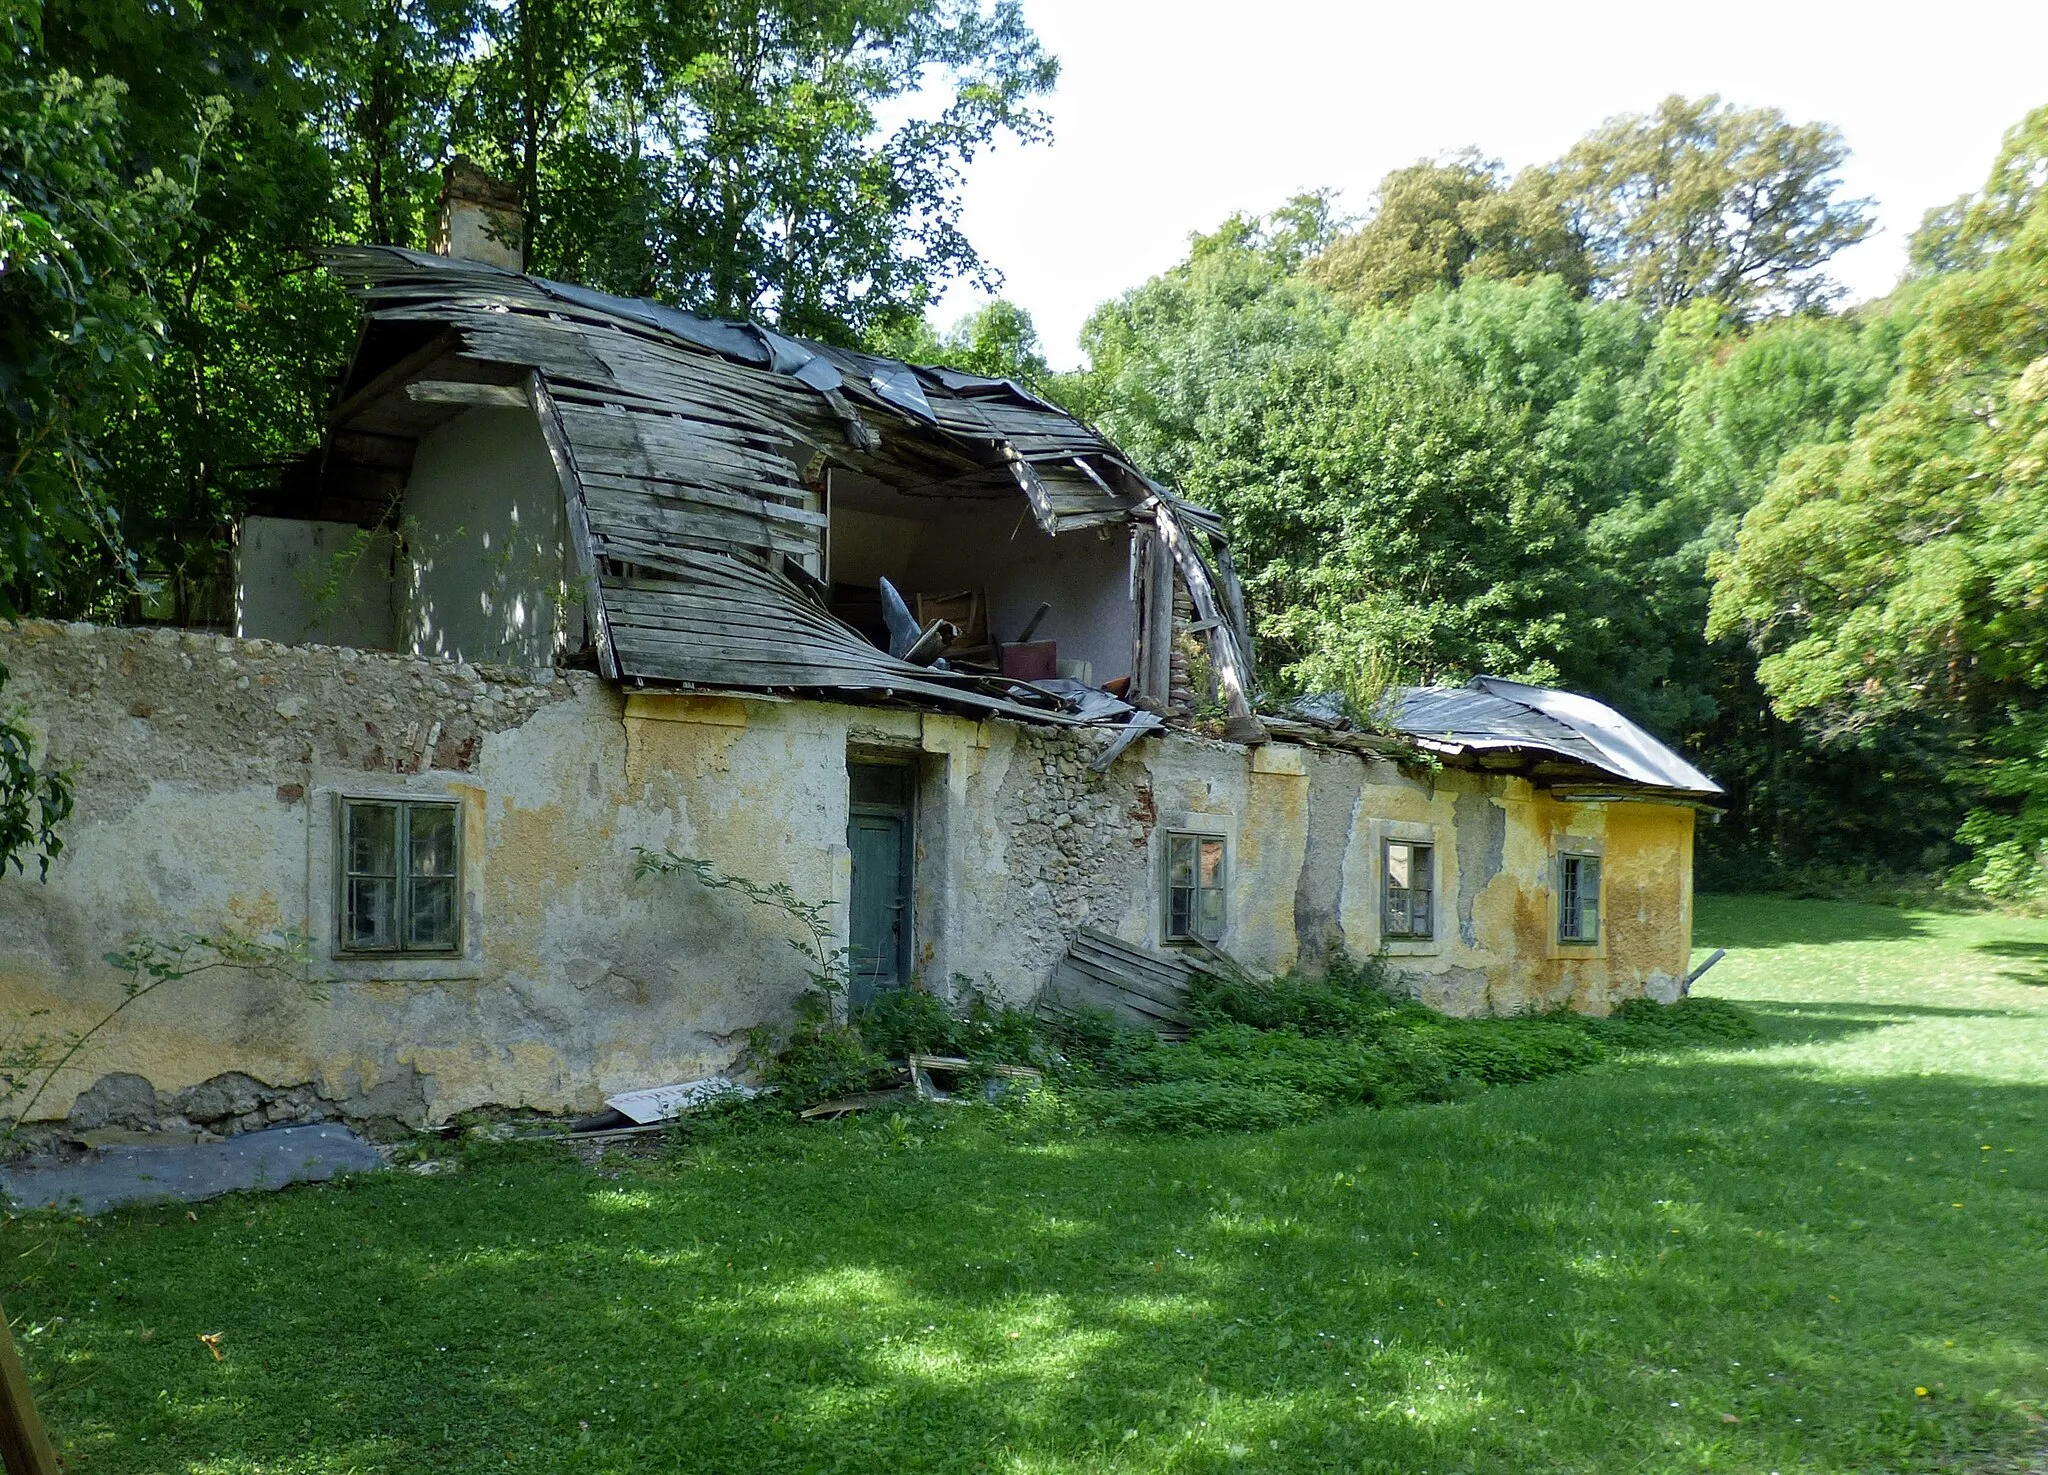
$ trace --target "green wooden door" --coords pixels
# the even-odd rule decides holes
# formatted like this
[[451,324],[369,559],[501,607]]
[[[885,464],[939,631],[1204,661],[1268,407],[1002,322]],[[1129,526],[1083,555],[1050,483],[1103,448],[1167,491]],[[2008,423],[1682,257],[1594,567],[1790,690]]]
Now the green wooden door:
[[901,986],[908,976],[910,939],[910,818],[908,769],[884,765],[852,765],[848,843],[853,863],[849,935],[853,1003],[862,1005],[882,989]]

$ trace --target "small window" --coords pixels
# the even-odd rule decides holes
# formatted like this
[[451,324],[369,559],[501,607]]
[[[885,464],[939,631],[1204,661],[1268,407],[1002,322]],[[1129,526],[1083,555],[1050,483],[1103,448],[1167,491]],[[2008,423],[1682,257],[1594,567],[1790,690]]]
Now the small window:
[[1601,860],[1597,857],[1588,855],[1565,855],[1560,857],[1560,912],[1559,935],[1561,942],[1595,945],[1600,939]]
[[450,953],[460,948],[458,852],[459,804],[444,802],[346,800],[343,804],[341,843],[340,950],[345,952]]
[[1166,940],[1220,942],[1226,927],[1225,884],[1225,841],[1222,837],[1175,833],[1167,836],[1167,913]]
[[1433,938],[1434,845],[1405,841],[1387,841],[1384,847],[1384,937],[1391,940],[1425,940]]

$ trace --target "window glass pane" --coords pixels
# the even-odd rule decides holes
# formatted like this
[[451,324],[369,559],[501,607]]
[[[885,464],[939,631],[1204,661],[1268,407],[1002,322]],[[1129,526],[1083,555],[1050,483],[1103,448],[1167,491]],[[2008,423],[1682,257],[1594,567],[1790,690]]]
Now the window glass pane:
[[1200,909],[1198,935],[1205,940],[1216,941],[1222,937],[1224,929],[1224,892],[1219,888],[1204,888],[1200,893]]
[[1386,931],[1391,935],[1406,935],[1409,930],[1408,892],[1404,889],[1389,891],[1386,909]]
[[1221,886],[1224,845],[1219,838],[1200,841],[1200,884],[1205,888]]
[[408,815],[410,871],[414,877],[452,877],[455,870],[456,833],[454,807],[443,805],[419,805],[411,807]]
[[397,884],[395,879],[352,877],[347,881],[344,932],[347,947],[356,949],[389,948],[396,945],[396,906]]
[[1571,856],[1563,858],[1561,867],[1560,934],[1566,940],[1589,943],[1597,942],[1599,935],[1599,887],[1600,863],[1597,857]]
[[345,846],[347,871],[354,874],[393,876],[397,875],[397,806],[393,804],[350,804],[345,807],[347,836]]
[[1432,875],[1433,847],[1416,845],[1410,848],[1412,868],[1411,888],[1425,892],[1433,890]]
[[406,946],[413,949],[452,949],[456,944],[456,879],[452,875],[413,878],[408,887],[409,904],[407,913]]
[[1192,837],[1176,836],[1168,838],[1168,884],[1173,887],[1192,887],[1195,879],[1195,846]]
[[1428,892],[1417,890],[1410,893],[1410,934],[1420,937],[1427,937],[1431,935],[1431,900]]
[[1170,890],[1168,935],[1172,938],[1185,938],[1192,935],[1193,892],[1190,888],[1176,887]]
[[907,765],[858,763],[849,765],[849,785],[851,801],[856,804],[895,807],[903,806],[907,803],[910,770]]
[[1402,843],[1391,843],[1386,848],[1387,885],[1392,888],[1407,888],[1410,883],[1410,846]]

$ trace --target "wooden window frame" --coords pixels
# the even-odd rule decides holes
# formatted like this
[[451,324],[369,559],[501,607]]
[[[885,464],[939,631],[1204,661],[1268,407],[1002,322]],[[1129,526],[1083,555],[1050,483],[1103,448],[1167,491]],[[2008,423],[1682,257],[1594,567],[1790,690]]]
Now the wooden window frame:
[[[1225,835],[1191,830],[1170,830],[1165,833],[1163,853],[1162,896],[1163,900],[1162,939],[1169,944],[1219,944],[1228,931],[1230,923],[1228,895],[1230,868],[1229,841]],[[1173,881],[1176,848],[1184,845],[1192,847],[1191,864],[1192,886],[1176,886]],[[1219,848],[1214,884],[1203,886],[1201,878],[1203,847],[1211,844]],[[1204,934],[1202,920],[1202,897],[1213,893],[1217,898],[1214,936]],[[1175,927],[1176,892],[1186,892],[1188,924],[1184,929]]]
[[[1433,942],[1436,937],[1436,845],[1433,839],[1412,839],[1396,835],[1384,837],[1381,843],[1381,923],[1383,940],[1391,942]],[[1408,848],[1412,884],[1401,889],[1405,894],[1408,930],[1396,930],[1391,858],[1391,851],[1396,845]],[[1427,898],[1427,926],[1421,930],[1413,929],[1413,897],[1418,890]],[[1413,876],[1418,870],[1427,883],[1420,887],[1413,885]],[[1425,853],[1424,863],[1417,867],[1415,854],[1418,850]]]
[[[463,956],[465,940],[466,886],[463,800],[384,795],[338,795],[336,804],[334,834],[334,955],[343,959],[392,958],[448,959]],[[453,890],[453,924],[450,942],[432,947],[407,946],[413,898],[410,837],[413,812],[428,809],[444,810],[452,813],[453,854],[449,874]],[[394,882],[393,925],[394,940],[390,945],[366,946],[351,944],[350,882],[354,879],[389,879]],[[389,876],[351,870],[350,844],[353,812],[378,808],[394,810],[394,873]]]
[[[1597,947],[1601,942],[1604,923],[1604,863],[1601,855],[1583,851],[1560,852],[1558,859],[1558,940],[1560,944],[1575,947]],[[1591,935],[1583,935],[1588,908],[1584,899],[1584,872],[1589,863],[1593,868],[1594,883],[1590,909],[1592,920]]]

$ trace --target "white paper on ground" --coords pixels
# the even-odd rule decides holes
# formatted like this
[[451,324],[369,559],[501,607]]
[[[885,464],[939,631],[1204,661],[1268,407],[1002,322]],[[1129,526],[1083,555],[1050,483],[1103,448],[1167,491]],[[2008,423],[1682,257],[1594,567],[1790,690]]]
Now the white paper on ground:
[[744,1100],[759,1094],[757,1089],[720,1076],[638,1090],[605,1098],[605,1104],[642,1125],[672,1119],[720,1098],[731,1097]]

